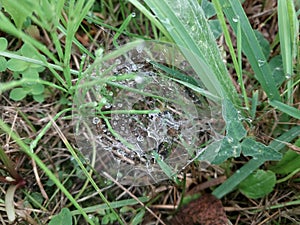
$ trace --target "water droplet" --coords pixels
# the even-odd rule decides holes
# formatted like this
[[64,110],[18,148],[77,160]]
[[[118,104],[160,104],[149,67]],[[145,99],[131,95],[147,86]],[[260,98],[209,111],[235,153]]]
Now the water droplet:
[[237,17],[239,16],[235,17],[233,19],[232,18],[233,22],[237,23],[239,21],[239,17]]
[[140,142],[142,142],[144,139],[144,137],[140,135],[137,137],[137,141]]
[[141,44],[142,45],[138,45],[136,48],[136,49],[138,53],[142,53],[142,52],[144,48],[145,47]]
[[105,107],[107,109],[111,108],[113,106],[110,104],[106,104]]
[[258,60],[258,64],[260,68],[261,67],[264,65],[265,65],[266,61],[264,60]]
[[132,12],[131,15],[133,18],[136,17],[136,13],[134,12]]
[[94,117],[92,121],[93,124],[98,124],[100,121],[101,120],[97,117]]
[[170,21],[169,18],[164,19],[166,20],[162,20],[160,21],[166,25],[170,25]]
[[132,71],[136,71],[137,69],[137,68],[136,64],[131,64],[131,69]]
[[291,78],[291,74],[286,74],[285,77],[286,79],[290,79]]
[[120,65],[121,64],[121,60],[120,59],[116,59],[115,62],[116,65]]
[[139,76],[139,75],[135,77],[135,82],[139,84],[142,84],[144,80],[144,77],[143,76]]

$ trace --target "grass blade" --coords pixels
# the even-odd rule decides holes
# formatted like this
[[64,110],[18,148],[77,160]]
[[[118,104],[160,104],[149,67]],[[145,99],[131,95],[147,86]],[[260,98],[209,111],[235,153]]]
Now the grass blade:
[[146,16],[149,20],[153,24],[162,32],[164,36],[171,40],[171,38],[169,34],[162,24],[158,21],[154,15],[150,12],[137,0],[130,0],[128,1],[132,4]]
[[[137,200],[133,199],[127,199],[125,200],[121,200],[113,202],[110,203],[111,208],[116,209],[116,208],[120,208],[126,206],[130,206],[135,205],[140,203]],[[90,206],[82,209],[87,213],[91,213],[96,212],[100,210],[109,210],[110,208],[106,203],[92,206]],[[145,196],[138,198],[141,202],[145,203],[150,200],[150,198],[146,196]],[[81,212],[77,210],[70,211],[73,216],[76,215],[81,214]]]
[[274,80],[271,76],[272,72],[268,64],[251,26],[245,13],[239,1],[231,0],[219,0],[219,1],[228,20],[235,33],[237,33],[237,22],[240,22],[242,42],[242,48],[243,52],[247,57],[252,68],[255,73],[257,79],[260,83],[263,89],[267,95],[270,99],[280,100],[280,96],[278,91]]
[[300,119],[300,110],[288,105],[283,103],[279,101],[273,100],[274,101],[269,101],[270,105],[271,105],[276,108],[285,113],[297,119]]
[[239,99],[236,91],[231,81],[216,44],[215,40],[207,22],[207,20],[202,9],[196,0],[181,1],[179,0],[172,1],[168,0],[145,0],[146,4],[151,8],[170,34],[176,44],[190,50],[204,62],[202,63],[207,65],[205,69],[211,70],[211,75],[209,78],[200,71],[201,64],[199,67],[198,60],[194,63],[192,57],[188,57],[185,55],[187,59],[193,67],[205,85],[208,86],[204,83],[210,83],[208,89],[212,94],[216,94],[215,91],[211,91],[209,87],[215,86],[221,89],[222,95],[218,97],[224,97],[228,98],[236,104],[239,105]]
[[212,3],[214,4],[218,18],[220,22],[224,35],[226,43],[229,49],[230,54],[233,61],[234,66],[236,73],[238,77],[239,84],[241,88],[246,108],[249,110],[250,109],[247,95],[242,75],[242,58],[241,49],[242,51],[241,42],[241,32],[240,21],[237,22],[237,56],[236,56],[232,41],[231,40],[229,31],[227,27],[226,23],[222,10],[221,6],[218,0],[213,0]]
[[298,24],[294,5],[292,0],[279,0],[277,10],[278,8],[278,24],[279,34],[281,53],[283,64],[284,71],[286,78],[290,78],[287,83],[287,94],[286,99],[289,104],[293,104],[293,79],[291,78],[293,73],[293,59],[297,54],[297,49],[295,46],[296,41],[298,38],[298,34],[299,26]]
[[36,163],[45,173],[55,184],[65,195],[80,212],[89,224],[95,224],[83,210],[82,208],[76,201],[71,194],[59,180],[44,163],[35,153],[31,151],[29,146],[23,142],[23,140],[13,131],[11,129],[5,122],[0,119],[0,129],[7,133],[10,133],[11,137],[30,158],[34,160]]

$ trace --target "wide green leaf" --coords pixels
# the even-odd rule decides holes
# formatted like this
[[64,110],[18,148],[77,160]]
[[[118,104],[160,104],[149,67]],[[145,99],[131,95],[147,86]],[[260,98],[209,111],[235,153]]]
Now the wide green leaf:
[[250,198],[255,199],[263,197],[273,191],[273,189],[276,183],[276,178],[275,173],[271,171],[258,170],[252,174],[242,182],[241,182],[239,186],[239,190],[245,195]]
[[22,88],[13,88],[15,89],[11,90],[9,97],[13,100],[15,101],[19,101],[26,97],[26,96],[28,92],[26,91]]
[[[262,165],[265,161],[265,159],[261,158],[259,158],[255,159],[253,158],[242,167],[239,169],[237,173],[235,173],[230,177],[220,186],[213,191],[213,193],[217,198],[221,198],[230,192],[241,182],[246,178],[254,171]],[[284,142],[289,142],[293,140],[295,138],[300,135],[300,126],[295,126],[286,132],[276,139],[271,142],[269,146],[275,150],[278,151],[282,149],[286,146]]]
[[5,58],[0,56],[0,72],[4,72],[7,68],[7,62]]
[[258,158],[266,160],[280,160],[282,156],[281,153],[280,153],[276,151],[272,148],[261,143],[257,142],[253,139],[249,138],[245,138],[242,143],[242,151],[243,155],[248,156],[250,156],[254,158]]
[[13,59],[10,59],[7,63],[7,68],[11,70],[12,71],[20,72],[26,70],[28,68],[30,64],[22,60],[11,58]]
[[294,151],[290,150],[286,152],[281,160],[275,165],[270,167],[270,171],[271,170],[278,174],[288,174],[300,168],[300,155]]
[[244,137],[245,137],[247,132],[242,123],[243,119],[242,115],[239,113],[232,103],[228,99],[224,99],[223,104],[223,110],[222,114],[224,119],[226,123],[226,136],[233,141],[239,141]]
[[20,3],[19,1],[9,0],[2,0],[1,2],[5,11],[9,13],[14,21],[16,27],[20,29],[28,16],[30,16],[34,10],[34,8],[32,2],[29,0],[22,0],[22,4],[20,7]]
[[54,216],[49,223],[49,225],[72,225],[72,216],[69,209],[67,208],[63,208],[59,214]]

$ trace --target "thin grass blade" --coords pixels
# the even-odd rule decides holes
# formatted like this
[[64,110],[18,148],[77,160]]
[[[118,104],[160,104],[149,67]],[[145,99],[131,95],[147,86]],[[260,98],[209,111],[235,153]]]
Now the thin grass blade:
[[275,82],[272,76],[272,72],[260,46],[256,38],[255,34],[241,5],[239,1],[231,0],[219,0],[219,1],[228,20],[235,33],[237,33],[237,22],[240,22],[242,41],[242,49],[244,53],[248,59],[251,66],[255,73],[256,78],[260,83],[263,89],[267,95],[270,99],[280,100],[279,90],[278,92]]
[[199,71],[201,66],[196,66],[198,62],[192,62],[192,58],[186,57],[210,92],[213,94],[219,94],[214,91],[209,88],[215,86],[221,88],[222,96],[218,95],[221,97],[228,98],[236,104],[240,105],[237,93],[231,81],[218,49],[212,32],[209,27],[207,20],[202,9],[197,0],[189,0],[185,1],[175,0],[145,0],[146,3],[152,10],[170,34],[176,44],[190,50],[199,57],[211,72],[210,78],[200,73],[203,71]]

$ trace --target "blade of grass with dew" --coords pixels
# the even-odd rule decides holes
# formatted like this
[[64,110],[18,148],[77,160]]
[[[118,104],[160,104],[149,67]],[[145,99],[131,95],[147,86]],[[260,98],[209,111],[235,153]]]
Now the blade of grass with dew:
[[[73,42],[80,50],[93,59],[95,59],[95,56],[87,49],[74,37],[73,38]],[[64,34],[66,35],[66,30],[62,25],[58,25],[58,29]]]
[[280,100],[279,90],[278,92],[275,82],[272,76],[272,73],[268,63],[267,62],[260,46],[257,40],[253,30],[243,9],[239,1],[227,0],[217,0],[220,2],[224,12],[233,30],[237,33],[237,22],[240,21],[241,32],[242,42],[242,50],[248,59],[254,72],[257,79],[260,83],[263,89],[267,95],[270,99]]
[[[199,64],[199,60],[193,61],[193,57],[190,55],[186,55],[185,50],[183,53],[198,75],[208,90],[211,93],[220,97],[228,98],[237,105],[240,105],[240,101],[237,93],[232,83],[215,41],[213,34],[209,27],[209,25],[202,9],[197,0],[189,0],[185,1],[175,0],[145,0],[146,4],[148,5],[168,31],[176,44],[180,47],[183,47],[191,51],[203,61],[202,64],[206,65],[205,70],[210,70],[210,76],[203,75],[203,70]],[[219,90],[217,93],[214,89],[210,90],[211,86],[216,86]]]
[[274,100],[270,100],[272,101],[269,101],[270,105],[271,105],[276,108],[285,113],[297,119],[300,119],[300,110],[289,105],[283,103],[279,101]]
[[284,72],[288,80],[287,83],[287,90],[286,103],[293,104],[293,80],[292,76],[293,72],[293,61],[297,54],[297,47],[295,47],[298,38],[299,30],[299,23],[297,20],[295,9],[294,5],[293,0],[279,0],[277,9],[278,13],[278,26],[280,43],[281,55],[282,56]]
[[[237,185],[245,179],[254,171],[260,167],[264,162],[265,164],[265,160],[263,159],[257,158],[259,159],[252,159],[248,162],[230,177],[221,185],[214,190],[213,193],[216,197],[220,199],[221,198],[229,193],[235,189]],[[286,132],[276,139],[271,142],[269,146],[277,151],[279,151],[285,147],[285,144],[282,142],[289,142],[293,140],[295,138],[300,135],[300,126],[295,126]]]
[[0,129],[1,129],[6,133],[10,133],[11,137],[23,151],[24,152],[29,156],[29,158],[33,159],[37,164],[45,173],[65,195],[72,203],[81,213],[81,215],[85,218],[88,223],[94,225],[94,223],[89,217],[83,210],[82,208],[76,201],[71,194],[64,186],[59,180],[44,163],[35,153],[31,151],[29,146],[23,142],[23,140],[13,131],[11,129],[5,122],[0,119]]
[[43,84],[55,88],[64,92],[67,92],[67,90],[62,87],[61,87],[50,82],[39,79],[22,78],[22,79],[16,81],[12,81],[4,83],[0,83],[0,94],[6,91],[16,87],[30,82]]
[[119,46],[117,42],[117,40],[123,32],[127,27],[131,20],[134,16],[134,14],[130,14],[124,21],[120,27],[117,31],[113,38],[113,44],[115,48],[118,48]]
[[[134,199],[127,199],[125,200],[121,200],[113,202],[110,203],[110,206],[115,209],[118,208],[120,208],[126,206],[132,206],[140,203]],[[97,210],[107,210],[111,209],[106,205],[108,204],[100,204],[98,205],[90,206],[82,209],[87,213],[90,213],[97,212]],[[140,201],[144,203],[150,200],[150,198],[146,196],[138,198]],[[71,211],[72,216],[80,214],[80,211],[76,210]]]
[[170,179],[176,183],[178,185],[180,185],[180,182],[177,177],[177,173],[175,172],[174,171],[169,165],[162,160],[159,154],[155,151],[152,152],[152,153],[159,166],[160,166],[162,170],[169,178]]
[[170,34],[168,32],[164,27],[156,18],[152,13],[148,10],[137,0],[130,0],[128,1],[132,4],[141,12],[150,20],[152,24],[158,28],[164,35],[169,40],[171,40]]
[[116,212],[110,205],[110,203],[103,194],[98,186],[87,169],[85,167],[73,148],[62,132],[59,128],[55,121],[51,118],[52,124],[63,142],[74,158],[82,170],[85,175],[92,185],[99,195],[100,197],[104,202],[110,209],[117,219],[120,224],[124,224],[124,223],[121,218]]
[[222,10],[220,3],[216,0],[212,0],[219,20],[223,31],[226,43],[229,48],[229,50],[234,66],[242,92],[246,108],[249,110],[250,108],[246,91],[242,76],[242,61],[241,48],[242,50],[241,43],[241,30],[240,21],[237,22],[237,58],[236,56],[230,36],[226,23]]
[[71,87],[72,85],[70,69],[70,65],[72,46],[75,34],[77,31],[83,19],[93,5],[94,4],[94,0],[89,0],[87,1],[83,0],[82,0],[75,1],[71,1],[69,2],[68,13],[68,19],[66,30],[65,52],[64,53],[64,75],[66,82],[68,85],[68,87]]

